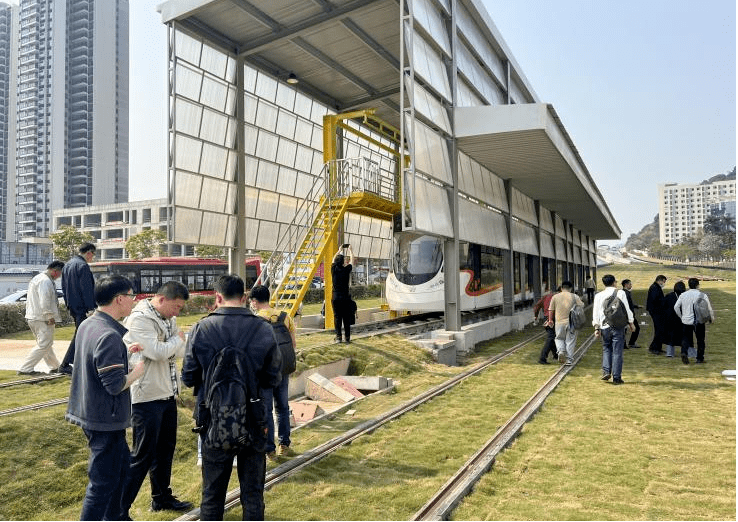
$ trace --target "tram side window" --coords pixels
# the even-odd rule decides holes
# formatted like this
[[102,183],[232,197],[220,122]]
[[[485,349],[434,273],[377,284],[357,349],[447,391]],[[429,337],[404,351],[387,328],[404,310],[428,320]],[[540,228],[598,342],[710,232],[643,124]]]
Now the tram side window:
[[504,262],[503,251],[498,248],[481,246],[481,279],[482,287],[490,287],[503,283],[503,270]]

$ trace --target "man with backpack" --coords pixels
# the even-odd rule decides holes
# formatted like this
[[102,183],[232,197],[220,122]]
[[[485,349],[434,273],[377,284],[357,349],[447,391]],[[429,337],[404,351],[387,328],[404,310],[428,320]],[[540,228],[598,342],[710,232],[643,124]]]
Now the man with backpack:
[[689,290],[680,294],[674,306],[674,310],[681,320],[683,328],[681,351],[681,359],[684,364],[689,364],[688,349],[694,346],[693,333],[697,338],[697,350],[696,363],[700,364],[704,363],[705,345],[705,324],[708,322],[712,323],[715,318],[708,296],[699,290],[699,280],[695,278],[688,278],[688,284]]
[[249,296],[252,309],[257,315],[270,322],[275,334],[282,357],[282,379],[280,383],[274,390],[264,388],[262,397],[265,403],[268,427],[267,444],[267,457],[273,461],[277,456],[274,440],[274,420],[272,412],[273,406],[276,407],[278,425],[279,451],[279,456],[285,456],[289,454],[290,438],[290,410],[288,400],[289,375],[295,371],[296,330],[293,322],[289,314],[271,307],[269,289],[263,285],[257,285],[252,288]]
[[579,297],[572,292],[573,288],[573,284],[569,281],[564,281],[561,285],[561,291],[553,296],[549,305],[547,326],[551,327],[555,329],[555,343],[557,348],[559,361],[568,365],[573,364],[573,356],[575,349],[577,334],[577,329],[570,326],[570,313],[576,305],[583,307],[583,303]]
[[538,360],[539,364],[549,364],[547,360],[549,351],[554,357],[556,356],[555,333],[553,326],[548,326],[548,312],[551,300],[555,294],[562,290],[559,286],[555,291],[551,291],[541,298],[534,306],[534,321],[537,320],[539,311],[542,311],[544,317],[543,324],[546,334],[546,341],[545,341]]
[[[193,326],[188,339],[181,377],[184,384],[195,388],[197,403],[195,412],[198,431],[202,441],[202,473],[203,481],[200,520],[222,520],[226,494],[235,456],[237,456],[237,469],[244,520],[263,520],[264,514],[263,494],[266,469],[265,445],[266,441],[266,414],[258,390],[277,386],[281,378],[281,357],[272,328],[244,306],[246,299],[243,280],[235,274],[219,276],[215,283],[216,309]],[[232,432],[240,435],[236,442],[227,438]],[[227,412],[238,411],[238,417],[226,417]],[[230,397],[238,397],[238,403],[227,403]],[[224,364],[226,354],[230,357],[231,364]]]
[[596,294],[594,299],[592,324],[595,329],[595,337],[601,336],[603,347],[602,372],[601,380],[608,381],[612,375],[614,385],[623,384],[622,376],[623,352],[625,341],[625,327],[629,327],[631,332],[635,331],[633,314],[628,305],[627,296],[625,292],[616,288],[616,279],[613,275],[607,274],[601,279],[605,287],[601,292]]

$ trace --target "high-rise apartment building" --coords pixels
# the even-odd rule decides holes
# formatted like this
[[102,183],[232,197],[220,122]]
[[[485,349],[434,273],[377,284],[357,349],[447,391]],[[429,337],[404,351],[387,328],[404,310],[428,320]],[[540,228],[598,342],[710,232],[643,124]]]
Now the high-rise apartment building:
[[670,246],[678,243],[682,238],[692,236],[703,229],[706,217],[713,213],[726,211],[735,215],[736,188],[735,178],[708,183],[694,184],[662,184],[658,185],[659,195],[659,224],[660,242],[665,245]]
[[17,105],[15,233],[17,239],[49,235],[53,211],[57,209],[126,202],[128,193],[128,0],[20,0]]
[[0,241],[5,241],[14,236],[14,184],[15,162],[15,113],[16,109],[15,100],[16,69],[18,34],[18,6],[0,2]]

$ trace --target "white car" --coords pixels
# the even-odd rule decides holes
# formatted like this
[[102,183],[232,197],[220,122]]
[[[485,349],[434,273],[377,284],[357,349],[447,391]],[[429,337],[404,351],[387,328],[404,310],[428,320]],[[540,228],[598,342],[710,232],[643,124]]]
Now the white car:
[[[27,290],[21,290],[13,293],[0,299],[0,304],[16,303],[25,302],[27,299]],[[63,297],[63,293],[61,289],[57,288],[56,290],[57,294],[60,304],[64,303]]]

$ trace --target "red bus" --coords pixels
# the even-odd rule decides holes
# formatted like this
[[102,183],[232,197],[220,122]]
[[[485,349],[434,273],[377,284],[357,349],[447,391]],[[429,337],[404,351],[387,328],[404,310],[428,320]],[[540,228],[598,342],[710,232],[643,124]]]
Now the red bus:
[[[89,264],[95,280],[104,275],[122,275],[131,281],[137,294],[154,294],[163,283],[173,280],[181,282],[186,285],[191,293],[205,294],[212,293],[214,281],[221,275],[228,273],[228,262],[219,259],[183,257],[160,257],[135,260],[116,260],[96,262]],[[251,288],[261,272],[261,257],[250,257],[245,260],[246,272],[245,285],[247,289]]]

